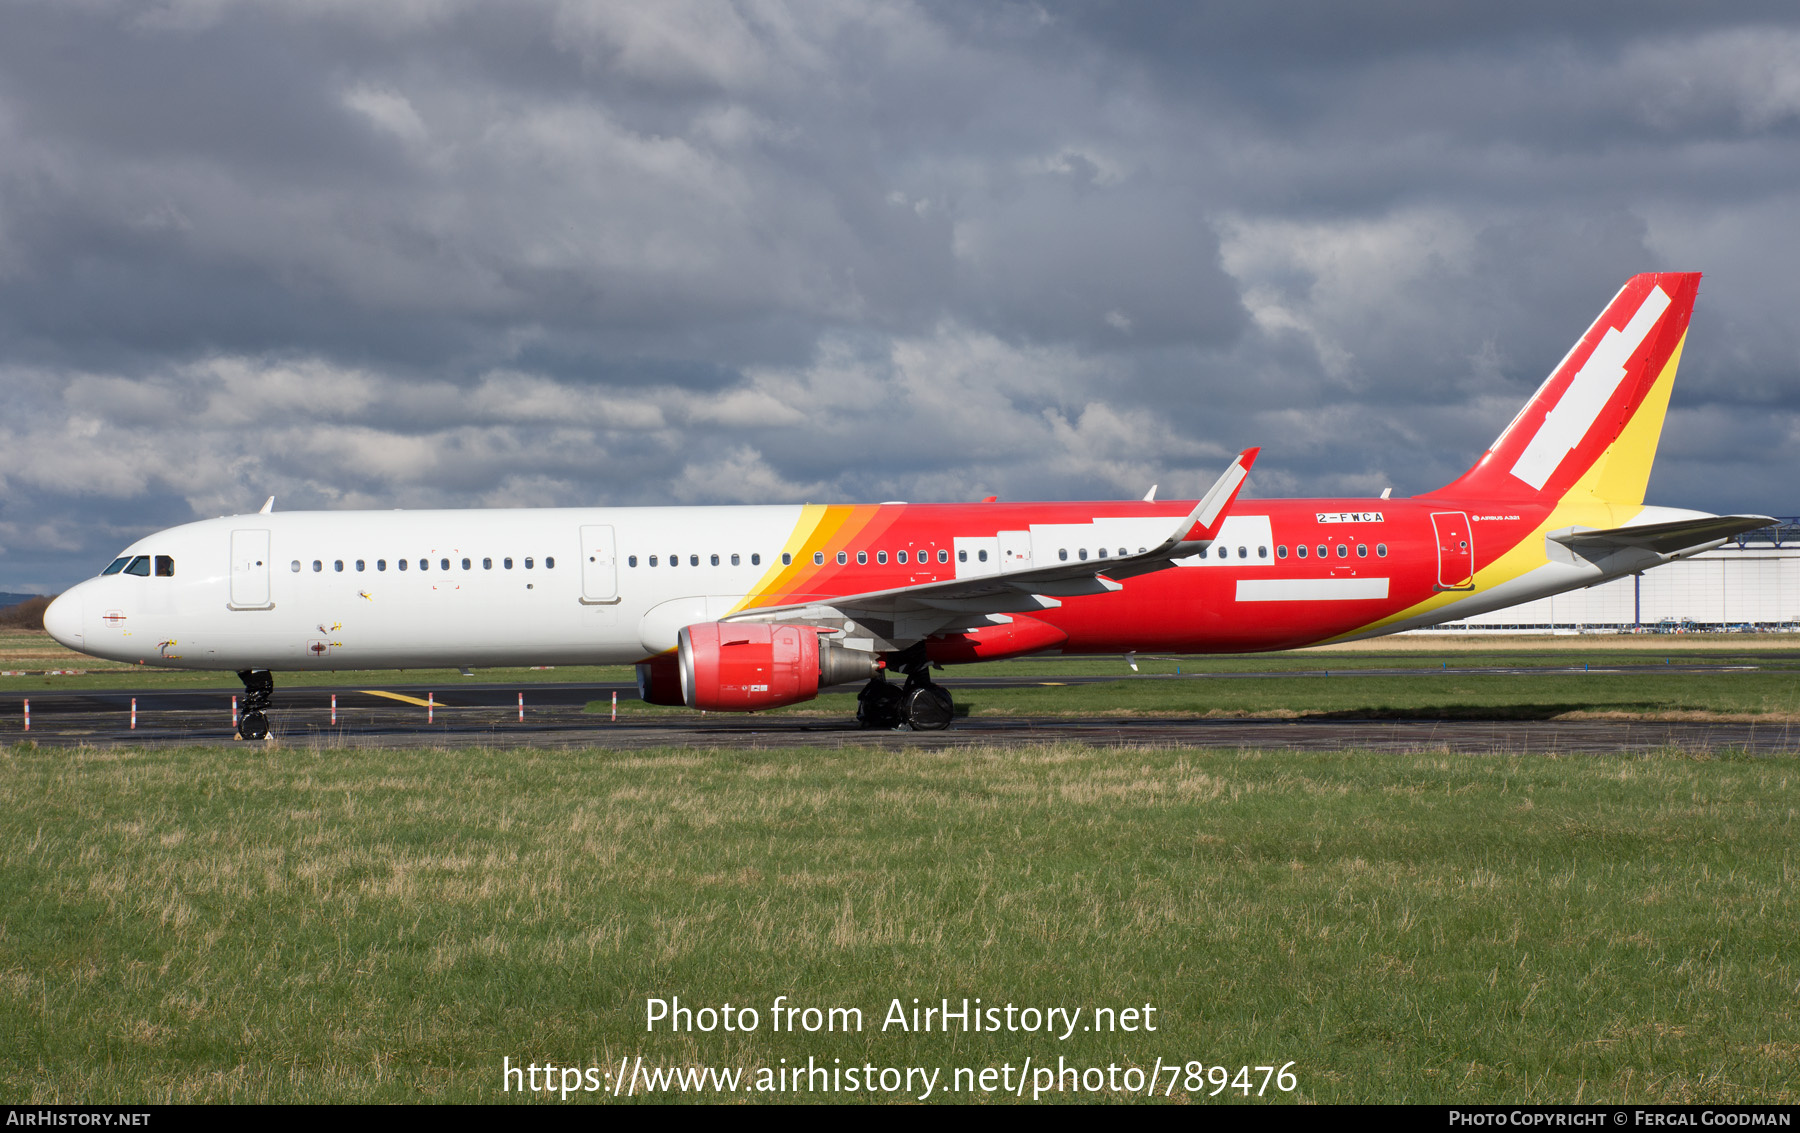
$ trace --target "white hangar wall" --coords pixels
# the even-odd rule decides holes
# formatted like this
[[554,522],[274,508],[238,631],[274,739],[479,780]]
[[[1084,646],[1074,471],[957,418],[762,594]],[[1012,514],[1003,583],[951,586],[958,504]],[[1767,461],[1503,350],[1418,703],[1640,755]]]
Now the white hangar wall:
[[1671,628],[1718,629],[1747,626],[1765,630],[1800,629],[1800,545],[1779,546],[1764,542],[1740,546],[1734,542],[1704,554],[1600,585],[1486,613],[1418,632],[1468,631],[1567,632]]

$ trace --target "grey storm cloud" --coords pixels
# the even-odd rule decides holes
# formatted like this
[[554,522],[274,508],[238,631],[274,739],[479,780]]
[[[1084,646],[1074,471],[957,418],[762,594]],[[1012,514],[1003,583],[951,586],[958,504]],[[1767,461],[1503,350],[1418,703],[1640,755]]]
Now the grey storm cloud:
[[1800,245],[1800,20],[1787,4],[1257,4],[615,2],[424,0],[20,0],[0,10],[0,590],[60,589],[155,527],[256,507],[482,506],[1127,496],[1197,492],[1237,448],[1263,444],[1254,494],[1420,492],[1452,478],[1479,453],[1629,273],[1660,269],[1707,272],[1651,493],[1657,502],[1719,510],[1793,511],[1800,412],[1795,263]]

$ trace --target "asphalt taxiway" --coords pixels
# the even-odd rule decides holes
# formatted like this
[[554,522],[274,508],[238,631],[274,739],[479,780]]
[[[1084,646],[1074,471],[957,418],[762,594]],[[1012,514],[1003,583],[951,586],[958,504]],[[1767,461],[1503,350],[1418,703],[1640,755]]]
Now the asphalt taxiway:
[[[1800,751],[1800,724],[1634,720],[1246,719],[1127,717],[989,716],[962,718],[942,732],[865,731],[846,718],[822,716],[668,714],[645,707],[628,684],[467,684],[437,688],[395,686],[379,690],[301,686],[279,689],[270,718],[274,743],[310,747],[524,746],[631,750],[677,746],[766,748],[855,746],[900,750],[1069,742],[1094,745],[1329,750],[1444,750],[1469,753],[1528,752],[1589,753],[1677,749],[1703,751],[1736,750],[1768,754]],[[31,730],[23,730],[22,694],[7,693],[0,701],[0,743],[29,739],[48,746],[234,744],[229,690],[56,690],[31,693]],[[1005,677],[956,681],[950,687],[1040,686],[1118,680],[1114,675],[1055,679]],[[619,717],[585,711],[590,701],[606,702],[619,693]]]

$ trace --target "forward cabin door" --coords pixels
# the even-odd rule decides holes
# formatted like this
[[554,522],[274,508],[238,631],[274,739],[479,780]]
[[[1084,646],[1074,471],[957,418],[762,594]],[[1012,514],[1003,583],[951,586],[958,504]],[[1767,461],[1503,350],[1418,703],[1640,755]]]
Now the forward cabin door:
[[1465,512],[1433,512],[1431,518],[1436,533],[1438,548],[1438,567],[1437,590],[1474,590],[1474,559],[1470,521]]
[[234,609],[271,609],[269,560],[270,548],[270,532],[266,530],[238,530],[231,533],[231,560],[230,607]]
[[614,544],[614,528],[610,525],[587,525],[581,527],[583,598],[583,604],[611,604],[619,601]]

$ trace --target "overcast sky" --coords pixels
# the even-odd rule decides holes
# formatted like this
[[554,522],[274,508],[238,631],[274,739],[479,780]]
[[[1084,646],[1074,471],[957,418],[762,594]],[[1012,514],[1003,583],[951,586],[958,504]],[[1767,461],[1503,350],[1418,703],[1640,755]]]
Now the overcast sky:
[[274,493],[278,509],[1124,497],[1197,494],[1240,447],[1265,446],[1249,494],[1419,493],[1471,464],[1631,272],[1706,272],[1651,491],[1652,502],[1717,511],[1800,512],[1800,17],[1792,3],[1320,1],[1245,4],[605,2],[414,0],[7,0],[0,8],[0,591],[55,590],[97,570],[126,542],[172,523],[254,509]]

